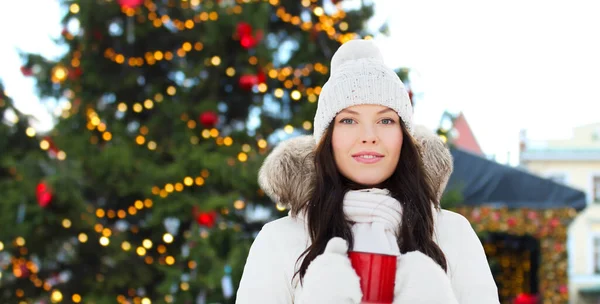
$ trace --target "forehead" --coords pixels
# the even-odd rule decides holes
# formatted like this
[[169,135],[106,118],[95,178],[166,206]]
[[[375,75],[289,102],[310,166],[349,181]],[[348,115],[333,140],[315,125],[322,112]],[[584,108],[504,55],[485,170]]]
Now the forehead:
[[367,104],[369,105],[358,105],[349,107],[342,110],[337,114],[347,113],[345,114],[364,115],[369,115],[374,114],[374,115],[386,113],[390,113],[390,112],[394,113],[396,112],[392,109],[388,107],[380,105],[373,105]]

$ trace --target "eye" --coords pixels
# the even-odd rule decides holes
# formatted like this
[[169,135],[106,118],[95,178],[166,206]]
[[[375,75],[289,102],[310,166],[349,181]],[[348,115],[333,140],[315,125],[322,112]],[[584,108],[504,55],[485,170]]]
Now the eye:
[[396,122],[392,119],[386,118],[384,119],[382,119],[381,122],[383,124],[393,124]]
[[340,122],[340,123],[345,124],[353,124],[354,122],[354,120],[350,118],[343,118],[345,119],[341,119]]

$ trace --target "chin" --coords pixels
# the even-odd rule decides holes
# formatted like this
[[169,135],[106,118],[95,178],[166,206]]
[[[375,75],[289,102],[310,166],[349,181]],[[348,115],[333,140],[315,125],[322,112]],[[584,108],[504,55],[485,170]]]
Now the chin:
[[359,184],[366,187],[375,187],[383,183],[386,179],[387,178],[382,178],[381,176],[375,177],[368,177],[362,176],[360,177],[356,176],[352,176],[348,178],[355,183]]

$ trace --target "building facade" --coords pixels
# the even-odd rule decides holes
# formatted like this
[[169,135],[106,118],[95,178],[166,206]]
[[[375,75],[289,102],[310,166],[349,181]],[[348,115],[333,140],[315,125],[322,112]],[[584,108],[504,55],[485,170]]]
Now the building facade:
[[534,141],[527,139],[525,132],[521,133],[520,154],[520,166],[528,171],[562,184],[581,190],[587,194],[587,208],[579,214],[569,227],[568,245],[569,263],[569,287],[571,303],[600,303],[600,123],[581,126],[574,129],[571,138],[560,140]]

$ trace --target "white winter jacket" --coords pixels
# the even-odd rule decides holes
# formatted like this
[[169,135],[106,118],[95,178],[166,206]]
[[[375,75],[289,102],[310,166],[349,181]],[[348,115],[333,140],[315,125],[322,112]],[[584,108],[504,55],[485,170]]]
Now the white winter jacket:
[[[297,212],[311,194],[314,169],[311,165],[311,154],[314,149],[314,140],[309,136],[293,138],[278,145],[266,159],[259,174],[259,182],[263,190],[275,201],[286,204],[291,210],[287,216],[266,224],[258,234],[251,247],[237,293],[237,304],[285,304],[294,303],[302,293],[302,286],[294,275],[300,264],[297,260],[310,243],[308,231],[302,216]],[[451,283],[455,299],[461,304],[499,304],[497,288],[493,278],[481,243],[468,221],[462,215],[446,210],[434,211],[434,239],[445,255],[448,267],[447,276]],[[416,135],[415,141],[421,153],[430,182],[436,187],[437,192],[440,196],[452,169],[450,153],[435,135],[421,133]],[[421,286],[413,292],[437,292],[429,286]]]
[[[244,304],[249,303],[276,304],[294,303],[294,299],[301,291],[301,286],[296,280],[292,281],[296,268],[296,261],[309,244],[309,237],[303,221],[288,215],[265,225],[256,238],[250,250],[237,294],[237,304]],[[435,215],[435,240],[446,256],[448,267],[448,275],[456,298],[460,304],[494,304],[499,302],[496,286],[480,241],[467,220],[462,216],[453,212],[443,210]]]

